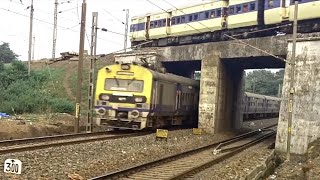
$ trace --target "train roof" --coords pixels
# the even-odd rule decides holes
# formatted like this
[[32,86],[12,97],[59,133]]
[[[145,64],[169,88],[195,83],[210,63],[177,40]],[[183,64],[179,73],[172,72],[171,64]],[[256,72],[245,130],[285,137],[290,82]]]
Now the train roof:
[[[220,1],[223,1],[221,0],[208,0],[204,1],[204,0],[202,2],[198,2],[188,3],[187,5],[177,6],[178,10],[179,10],[186,8],[192,7],[204,4],[212,3]],[[132,17],[131,19],[135,19],[140,18],[147,16],[158,15],[158,14],[167,13],[162,10],[158,10],[150,13],[139,14]],[[176,8],[171,8],[167,9],[163,9],[166,10],[168,12],[173,12],[171,11],[177,10]]]
[[149,70],[152,74],[155,79],[163,80],[165,81],[177,83],[188,85],[196,86],[200,86],[200,85],[199,81],[184,77],[169,73],[163,73],[151,70],[150,68]]
[[249,92],[245,92],[245,95],[249,97],[251,97],[263,99],[266,98],[264,99],[273,100],[280,101],[281,99],[281,98],[269,96],[257,94]]

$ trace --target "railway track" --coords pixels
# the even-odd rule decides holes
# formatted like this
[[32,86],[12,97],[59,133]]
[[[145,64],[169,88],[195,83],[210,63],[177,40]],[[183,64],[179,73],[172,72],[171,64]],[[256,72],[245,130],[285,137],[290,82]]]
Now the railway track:
[[145,132],[141,133],[124,133],[118,134],[107,132],[99,132],[95,133],[83,133],[71,134],[61,135],[49,136],[30,138],[17,139],[13,140],[8,140],[0,141],[0,154],[14,153],[18,152],[27,151],[52,147],[67,145],[76,144],[95,141],[116,139],[135,136],[140,136],[148,134],[150,134]]
[[125,180],[134,179],[144,180],[155,179],[180,179],[191,176],[193,174],[211,166],[231,157],[256,144],[270,137],[275,135],[275,131],[270,129],[277,125],[273,125],[267,127],[237,136],[233,138],[216,143],[196,149],[161,159],[144,164],[133,167],[123,170],[115,172],[92,178],[90,180],[111,179],[127,179]]

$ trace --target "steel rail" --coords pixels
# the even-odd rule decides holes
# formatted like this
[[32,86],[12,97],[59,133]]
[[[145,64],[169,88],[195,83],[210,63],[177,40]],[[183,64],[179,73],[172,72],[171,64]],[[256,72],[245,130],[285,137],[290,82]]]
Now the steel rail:
[[[37,142],[33,144],[30,142],[29,141],[30,144],[19,146],[0,147],[0,154],[16,153],[18,152],[29,151],[47,148],[52,147],[63,146],[67,145],[71,145],[89,142],[95,141],[108,140],[124,138],[129,137],[134,137],[141,136],[149,134],[150,133],[133,133],[118,135],[109,135],[97,137],[90,138],[90,136],[87,138],[85,137],[84,136],[85,139],[69,139],[71,140],[66,139],[66,141],[56,142],[51,142],[47,143],[43,142]],[[61,140],[65,140],[63,139],[58,139]],[[79,137],[77,137],[75,138],[79,138]],[[82,138],[84,137],[81,137],[80,138]]]
[[23,144],[32,143],[36,141],[42,141],[55,140],[59,140],[71,138],[92,137],[90,136],[106,135],[110,133],[111,132],[97,132],[95,133],[79,133],[67,134],[48,136],[36,137],[30,138],[14,139],[10,140],[6,140],[0,141],[0,147],[5,146],[12,145]]
[[225,149],[222,150],[222,153],[226,151],[231,151],[227,153],[208,162],[198,166],[186,171],[179,174],[170,178],[170,180],[173,180],[182,179],[195,173],[208,168],[214,165],[214,164],[218,164],[218,163],[228,159],[239,153],[268,138],[275,135],[277,133],[273,132],[270,132],[260,137],[242,145],[231,148]]
[[277,126],[277,124],[276,124],[269,126],[256,130],[246,133],[240,135],[217,143],[215,143],[195,149],[167,157],[150,162],[118,171],[110,173],[104,175],[91,178],[89,179],[92,180],[109,179],[113,179],[126,176],[131,174],[135,172],[138,172],[142,170],[147,168],[154,167],[154,166],[166,163],[188,156],[213,148],[218,146],[232,144],[230,143],[236,142],[247,137],[249,137],[257,134],[265,130],[267,130],[273,127]]

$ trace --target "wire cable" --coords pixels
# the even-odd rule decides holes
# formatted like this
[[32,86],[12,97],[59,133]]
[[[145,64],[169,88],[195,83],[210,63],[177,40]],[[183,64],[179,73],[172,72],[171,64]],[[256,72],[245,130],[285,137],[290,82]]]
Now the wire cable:
[[132,46],[125,48],[115,51],[111,52],[112,53],[103,54],[103,56],[105,56],[113,54],[122,52],[122,51],[130,49],[135,48],[139,46],[153,42],[153,40],[152,40],[145,42]]
[[[59,25],[56,27],[61,28],[63,28],[60,30],[69,30],[73,32],[77,32],[78,33],[79,31],[71,29],[79,25],[78,23],[77,25],[70,27],[64,27]],[[29,17],[30,16],[26,15],[13,11],[3,8],[0,7],[0,10],[8,11],[8,12],[22,16],[29,18]],[[52,25],[54,24],[40,19],[35,18],[33,19],[43,23]],[[115,44],[119,44],[120,46],[120,43],[118,43],[111,41],[101,38],[98,37],[97,39],[98,39],[108,42]],[[107,32],[115,33],[117,32],[109,31]]]
[[249,34],[258,32],[262,32],[270,30],[277,29],[281,27],[292,26],[292,24],[283,24],[285,25],[281,25],[273,27],[262,29],[257,30],[253,31],[251,31],[243,33],[232,35],[232,37],[234,37],[241,36],[245,34]]
[[223,35],[239,42],[244,45],[248,46],[259,51],[269,55],[273,57],[281,60],[287,63],[290,63],[285,59],[283,58],[272,54],[266,51],[261,49],[249,44],[242,41],[243,40],[238,39],[226,34]]
[[110,15],[119,22],[123,24],[124,26],[125,23],[118,18],[108,11],[104,9],[103,10]]

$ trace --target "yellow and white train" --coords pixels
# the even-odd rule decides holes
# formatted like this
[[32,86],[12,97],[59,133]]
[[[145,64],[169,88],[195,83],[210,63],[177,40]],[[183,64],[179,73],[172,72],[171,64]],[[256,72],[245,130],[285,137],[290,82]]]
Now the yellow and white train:
[[192,125],[192,123],[196,123],[195,118],[197,118],[199,90],[199,81],[172,74],[158,72],[142,66],[134,64],[113,64],[100,69],[98,73],[95,97],[95,109],[97,116],[96,120],[98,125],[116,129],[128,129],[139,130],[147,128],[157,128],[172,125]]
[[[258,33],[250,33],[250,35],[262,36],[273,35],[278,31],[289,33],[293,27],[285,26],[278,26],[281,25],[290,24],[293,20],[294,4],[294,0],[214,0],[209,3],[204,3],[188,7],[172,10],[166,12],[150,14],[132,18],[130,32],[132,45],[136,45],[148,41],[152,40],[152,43],[143,46],[162,46],[182,44],[205,42],[221,40],[225,39],[224,33],[230,34],[245,33],[243,38],[249,37],[248,32],[255,30],[271,28],[269,27],[279,27],[278,29],[274,29],[267,31],[258,31]],[[299,6],[298,18],[299,22],[299,32],[307,32],[320,31],[320,0],[299,0]]]

